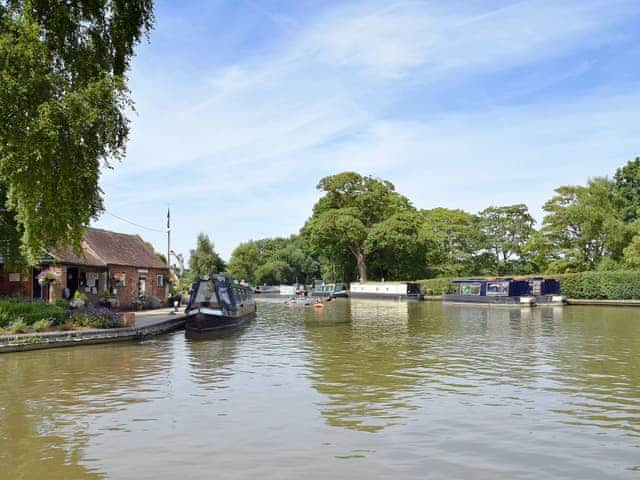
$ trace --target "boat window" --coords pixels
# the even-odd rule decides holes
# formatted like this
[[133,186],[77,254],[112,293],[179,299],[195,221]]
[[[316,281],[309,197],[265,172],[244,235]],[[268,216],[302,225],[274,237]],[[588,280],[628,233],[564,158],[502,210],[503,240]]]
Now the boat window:
[[460,294],[463,295],[480,295],[481,284],[461,284],[460,287]]
[[195,300],[196,303],[201,303],[208,302],[212,299],[216,300],[215,299],[215,289],[212,283],[208,281],[204,281],[199,284]]
[[226,305],[232,305],[231,298],[230,300],[229,292],[227,287],[223,285],[221,285],[219,289],[219,293],[221,302]]
[[504,296],[509,294],[509,282],[492,282],[487,284],[487,295],[494,296]]

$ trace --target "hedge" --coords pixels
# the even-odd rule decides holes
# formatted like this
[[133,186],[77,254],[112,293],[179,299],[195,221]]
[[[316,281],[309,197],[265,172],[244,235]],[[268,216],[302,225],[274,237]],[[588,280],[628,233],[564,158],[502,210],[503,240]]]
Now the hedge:
[[559,279],[562,293],[570,298],[583,299],[640,299],[640,272],[634,271],[604,271],[602,272],[586,272],[558,275],[554,277]]
[[[574,273],[549,275],[550,278],[555,278],[559,280],[562,294],[569,298],[582,299],[609,299],[613,300],[634,299],[640,299],[640,271],[593,271]],[[450,278],[436,278],[419,281],[423,293],[429,295],[439,295],[447,291]],[[527,276],[531,278],[535,276]]]
[[0,300],[0,328],[5,326],[21,317],[29,326],[40,319],[51,319],[55,323],[61,322],[64,318],[65,310],[61,305],[49,304],[38,301],[8,300]]
[[450,278],[432,278],[434,279],[419,280],[418,282],[420,285],[422,293],[426,295],[440,295],[446,292],[449,286]]

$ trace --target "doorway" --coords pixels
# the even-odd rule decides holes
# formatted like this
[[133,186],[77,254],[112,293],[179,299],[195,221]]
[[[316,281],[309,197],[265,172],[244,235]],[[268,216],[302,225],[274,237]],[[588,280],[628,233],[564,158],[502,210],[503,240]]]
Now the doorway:
[[146,277],[142,276],[138,278],[138,296],[141,297],[146,295]]
[[32,298],[37,299],[42,299],[42,287],[38,280],[38,275],[42,272],[42,268],[32,268]]
[[79,286],[79,272],[77,267],[67,268],[67,278],[66,285],[69,292],[69,298],[73,298]]

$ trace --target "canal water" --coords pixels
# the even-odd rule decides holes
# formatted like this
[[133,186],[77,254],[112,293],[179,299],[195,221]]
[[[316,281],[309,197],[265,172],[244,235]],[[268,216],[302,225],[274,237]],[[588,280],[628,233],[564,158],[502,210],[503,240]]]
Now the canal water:
[[272,302],[260,302],[258,319],[245,328],[212,338],[190,338],[183,331],[143,342],[35,351],[0,355],[0,479],[150,479],[171,478],[279,479],[374,478],[573,479],[640,478],[640,311],[632,308],[584,307],[517,309],[340,299],[321,310]]

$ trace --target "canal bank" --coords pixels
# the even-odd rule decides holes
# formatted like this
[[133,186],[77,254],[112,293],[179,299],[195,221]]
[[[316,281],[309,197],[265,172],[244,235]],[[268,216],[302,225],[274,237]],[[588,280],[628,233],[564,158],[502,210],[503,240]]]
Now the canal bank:
[[135,325],[126,327],[109,329],[94,329],[18,334],[0,336],[0,353],[15,352],[42,349],[105,343],[131,341],[151,336],[160,335],[184,327],[185,317],[182,312],[175,313],[172,309],[167,308],[150,311],[135,313]]

